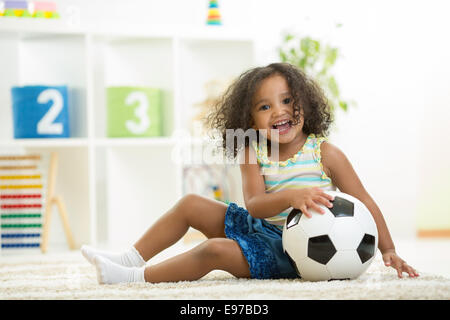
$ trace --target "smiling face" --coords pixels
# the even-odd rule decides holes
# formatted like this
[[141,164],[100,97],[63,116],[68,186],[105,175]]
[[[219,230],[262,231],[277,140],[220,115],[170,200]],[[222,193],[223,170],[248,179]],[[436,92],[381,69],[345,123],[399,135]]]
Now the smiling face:
[[[253,128],[259,130],[267,129],[267,139],[282,144],[288,144],[303,138],[304,134],[302,131],[304,121],[301,113],[300,119],[294,119],[293,99],[287,82],[284,77],[276,73],[262,81],[253,98],[251,111],[253,122]],[[279,136],[277,140],[271,135],[271,130],[278,130]]]

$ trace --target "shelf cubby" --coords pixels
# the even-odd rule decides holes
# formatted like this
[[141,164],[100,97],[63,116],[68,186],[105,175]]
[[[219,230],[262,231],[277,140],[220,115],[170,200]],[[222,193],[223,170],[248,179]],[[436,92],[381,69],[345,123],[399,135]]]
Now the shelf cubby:
[[[0,71],[0,153],[15,152],[44,152],[57,151],[60,156],[56,189],[65,199],[76,245],[89,244],[119,247],[130,245],[183,195],[183,169],[186,165],[182,159],[174,159],[174,151],[179,142],[180,132],[186,137],[192,134],[192,121],[197,111],[196,104],[206,100],[205,85],[212,80],[232,80],[254,63],[253,37],[234,30],[201,27],[160,30],[156,28],[134,30],[79,28],[71,27],[61,22],[23,21],[19,19],[2,19],[0,23]],[[13,86],[32,85],[36,84],[57,85],[66,84],[69,88],[71,137],[62,139],[14,139],[10,90]],[[116,138],[108,137],[106,89],[112,86],[156,87],[162,90],[162,136]],[[239,167],[230,169],[230,177],[234,181],[231,199],[242,204]],[[64,243],[66,239],[59,222],[53,222],[50,243]]]

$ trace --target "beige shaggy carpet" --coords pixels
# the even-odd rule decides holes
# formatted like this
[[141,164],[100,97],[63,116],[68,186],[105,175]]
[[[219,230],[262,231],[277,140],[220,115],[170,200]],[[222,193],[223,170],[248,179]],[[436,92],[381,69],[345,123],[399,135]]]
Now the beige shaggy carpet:
[[283,299],[372,299],[381,300],[404,299],[450,299],[450,278],[423,273],[417,279],[411,279],[405,275],[404,279],[398,279],[395,270],[384,266],[379,255],[366,272],[356,280],[321,282],[308,282],[301,280],[261,280],[237,279],[225,272],[215,270],[198,281],[154,284],[142,283],[107,285],[98,285],[96,277],[95,268],[86,261],[78,251],[66,253],[26,256],[0,257],[0,299],[164,299],[229,299],[246,299],[250,300],[263,299],[274,300]]

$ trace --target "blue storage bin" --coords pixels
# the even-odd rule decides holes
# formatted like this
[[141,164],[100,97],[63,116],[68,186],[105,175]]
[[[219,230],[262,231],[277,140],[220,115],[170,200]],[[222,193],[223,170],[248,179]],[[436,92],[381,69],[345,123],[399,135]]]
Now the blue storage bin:
[[14,138],[65,138],[70,137],[68,103],[68,91],[67,86],[23,86],[21,87],[15,87],[11,88],[12,96],[13,120],[14,124]]

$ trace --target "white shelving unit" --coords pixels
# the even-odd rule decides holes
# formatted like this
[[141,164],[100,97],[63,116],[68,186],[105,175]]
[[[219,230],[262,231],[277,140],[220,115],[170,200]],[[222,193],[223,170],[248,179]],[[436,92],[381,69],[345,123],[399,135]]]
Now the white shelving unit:
[[[190,131],[193,105],[205,99],[204,85],[207,81],[217,78],[234,78],[244,70],[254,65],[254,37],[241,31],[218,27],[187,28],[161,31],[157,28],[146,30],[123,30],[111,28],[107,31],[72,28],[62,21],[32,20],[9,18],[1,18],[0,24],[0,152],[17,149],[35,152],[58,151],[60,155],[60,164],[56,186],[58,193],[64,197],[68,209],[69,219],[77,245],[88,243],[96,245],[124,246],[134,242],[152,223],[181,197],[183,192],[183,165],[172,161],[171,156],[177,141],[175,132],[179,130]],[[71,139],[14,139],[10,90],[14,85],[30,85],[35,84],[68,85]],[[161,88],[163,93],[163,136],[152,138],[110,138],[106,136],[106,110],[105,87],[115,85],[148,86]],[[60,231],[52,229],[50,245],[55,242],[64,242],[64,234]],[[241,189],[234,188],[233,201],[241,201]],[[240,179],[239,173],[234,172],[235,178]]]

